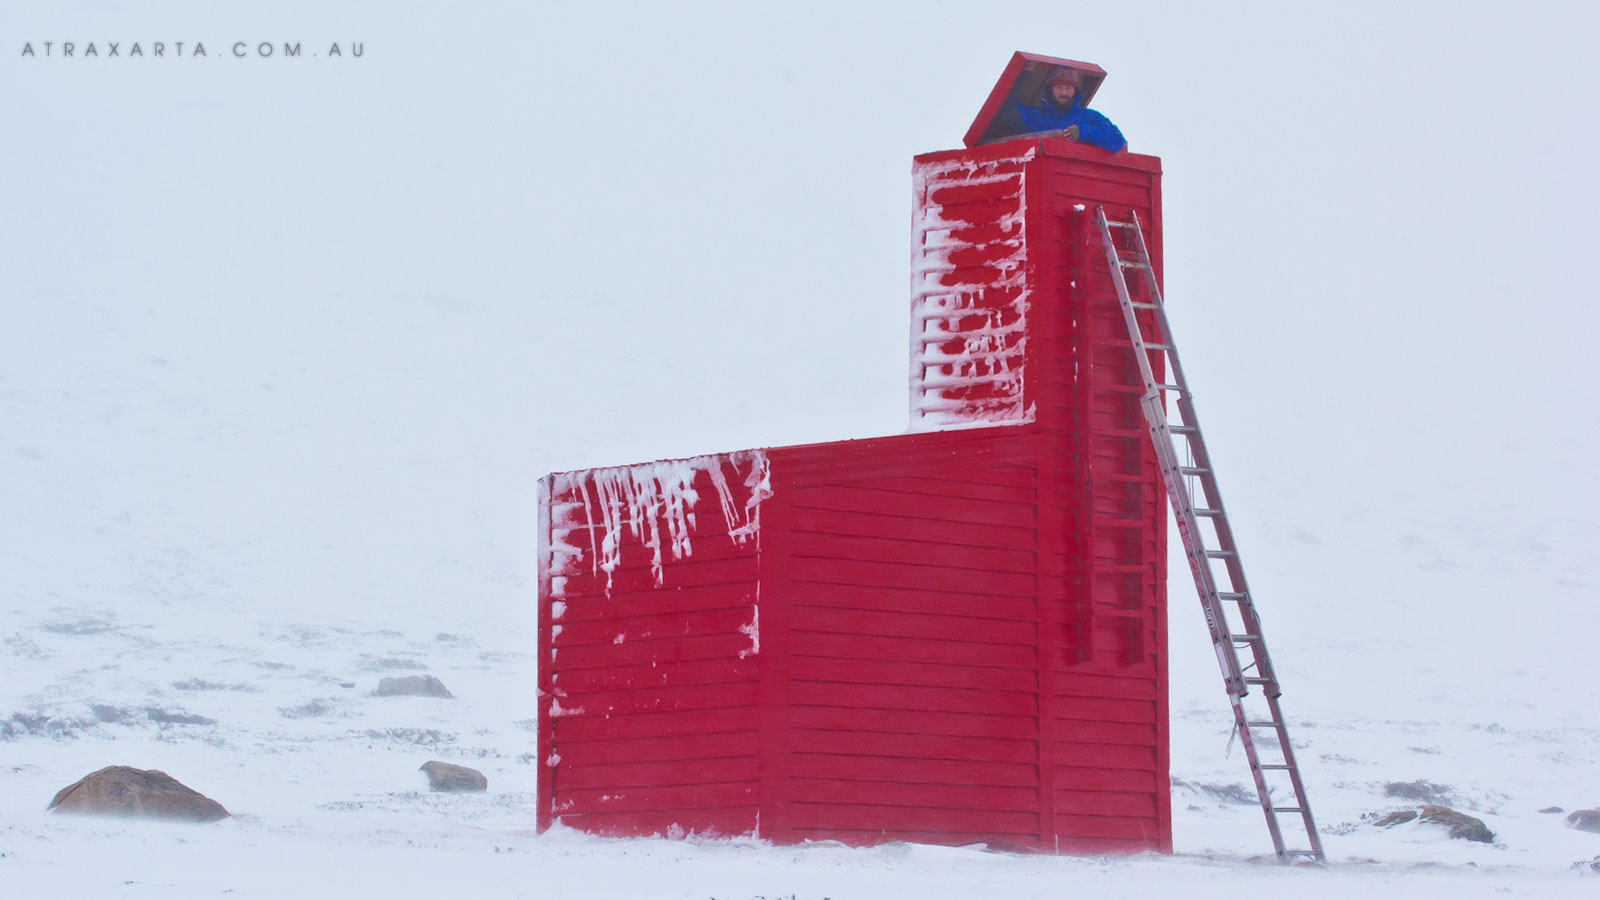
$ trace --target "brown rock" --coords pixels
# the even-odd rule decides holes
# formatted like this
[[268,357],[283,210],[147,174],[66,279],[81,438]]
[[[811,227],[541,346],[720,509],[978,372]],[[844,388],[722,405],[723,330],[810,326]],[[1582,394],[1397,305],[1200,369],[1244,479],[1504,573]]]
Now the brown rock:
[[1492,844],[1494,836],[1482,820],[1443,806],[1424,803],[1421,807],[1420,819],[1451,827],[1449,837]]
[[1405,823],[1414,820],[1419,816],[1417,810],[1399,810],[1391,813],[1375,823],[1375,826],[1386,827]]
[[54,812],[161,818],[198,822],[210,822],[229,817],[228,811],[215,801],[189,788],[167,774],[157,770],[142,770],[125,766],[112,766],[94,772],[57,793],[48,808]]
[[1569,814],[1566,818],[1569,827],[1589,832],[1600,833],[1600,809],[1582,809]]
[[1551,806],[1539,810],[1540,813],[1545,814],[1561,813],[1565,811],[1562,807],[1556,806]]
[[455,792],[487,791],[487,779],[480,771],[471,768],[438,761],[431,761],[424,764],[419,770],[427,774],[432,791]]
[[421,696],[445,699],[453,699],[453,695],[442,683],[439,679],[431,675],[417,675],[400,677],[386,677],[381,679],[376,690],[376,696]]

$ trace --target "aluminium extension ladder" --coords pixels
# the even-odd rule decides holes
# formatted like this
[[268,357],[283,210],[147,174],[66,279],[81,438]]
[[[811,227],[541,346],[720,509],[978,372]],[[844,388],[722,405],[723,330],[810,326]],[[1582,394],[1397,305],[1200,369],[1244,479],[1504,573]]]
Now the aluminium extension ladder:
[[[1140,401],[1224,679],[1240,741],[1245,751],[1278,859],[1286,864],[1299,856],[1323,862],[1324,854],[1279,704],[1281,690],[1268,651],[1194,408],[1137,215],[1130,211],[1128,221],[1109,220],[1103,206],[1096,206],[1096,220],[1143,382],[1144,392]],[[1286,848],[1279,815],[1298,815],[1310,847]],[[1275,805],[1269,790],[1266,772],[1286,773],[1295,800],[1288,805]],[[1258,729],[1275,739],[1282,761],[1263,762],[1253,733]],[[1124,271],[1138,270],[1145,290],[1143,302],[1132,299]],[[1252,687],[1260,687],[1267,714],[1246,710],[1245,698]],[[1139,311],[1148,311],[1159,332],[1159,340],[1147,340],[1139,322]],[[1174,393],[1181,424],[1169,423],[1164,403],[1166,393]],[[1164,354],[1166,382],[1156,380],[1151,354]],[[1213,561],[1223,562],[1229,584],[1222,590],[1212,566]],[[1198,481],[1204,506],[1197,506],[1185,477]],[[1216,547],[1207,547],[1200,520],[1209,521]],[[1176,438],[1185,440],[1189,464],[1181,463]],[[1252,662],[1241,666],[1240,649],[1248,649]],[[1124,246],[1119,247],[1113,237],[1114,230],[1125,234]],[[1235,614],[1230,620],[1227,604],[1233,604]]]

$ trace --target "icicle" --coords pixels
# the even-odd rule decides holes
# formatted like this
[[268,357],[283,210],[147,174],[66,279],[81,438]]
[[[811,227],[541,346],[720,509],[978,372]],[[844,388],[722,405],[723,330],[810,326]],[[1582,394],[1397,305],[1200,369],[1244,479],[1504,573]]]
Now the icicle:
[[[715,489],[728,536],[738,545],[759,533],[759,504],[771,495],[769,461],[762,451],[743,451],[737,453],[569,473],[557,477],[552,505],[560,504],[564,511],[559,527],[552,526],[552,545],[562,548],[552,554],[552,572],[569,576],[582,552],[568,537],[581,528],[589,532],[591,575],[606,572],[608,593],[621,558],[623,540],[628,537],[651,551],[651,567],[656,586],[664,584],[666,547],[675,561],[693,556],[693,537],[697,527],[695,509],[700,497],[693,484],[702,471]],[[744,469],[743,483],[750,496],[742,508],[735,501],[724,466],[736,476]]]

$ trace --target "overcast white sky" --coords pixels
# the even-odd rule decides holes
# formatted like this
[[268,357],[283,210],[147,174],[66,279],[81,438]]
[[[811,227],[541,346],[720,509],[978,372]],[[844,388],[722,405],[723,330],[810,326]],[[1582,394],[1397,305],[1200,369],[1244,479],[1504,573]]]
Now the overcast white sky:
[[[0,30],[0,570],[16,572],[6,602],[77,592],[351,609],[436,599],[531,611],[535,480],[546,471],[724,450],[899,432],[904,428],[911,156],[955,146],[1014,49],[1094,61],[1110,73],[1096,101],[1140,151],[1164,159],[1168,300],[1256,584],[1289,596],[1262,603],[1294,638],[1356,641],[1403,606],[1423,625],[1492,646],[1508,602],[1543,628],[1595,620],[1594,420],[1583,385],[1599,317],[1590,283],[1598,127],[1583,98],[1600,73],[1592,43],[1600,18],[1591,4],[1349,3],[678,4],[148,3],[136,12],[111,3],[4,2]],[[232,56],[236,42],[300,42],[302,58]],[[145,58],[106,57],[111,42],[143,44]],[[205,42],[207,57],[173,57],[175,42]]]

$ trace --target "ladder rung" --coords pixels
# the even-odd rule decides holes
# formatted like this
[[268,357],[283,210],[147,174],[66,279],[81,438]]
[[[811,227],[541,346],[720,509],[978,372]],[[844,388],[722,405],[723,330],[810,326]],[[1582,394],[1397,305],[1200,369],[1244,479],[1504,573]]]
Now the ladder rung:
[[1178,470],[1182,475],[1189,476],[1193,476],[1211,472],[1209,468],[1203,467],[1179,466]]
[[1164,391],[1187,391],[1186,387],[1180,384],[1170,383],[1156,383],[1153,385],[1157,390]]
[[1293,769],[1295,767],[1285,764],[1262,764],[1257,767],[1264,770],[1277,770],[1288,771]]
[[1106,219],[1105,224],[1110,227],[1127,229],[1131,229],[1135,227],[1134,222],[1126,222]]
[[1131,259],[1119,257],[1118,262],[1119,266],[1123,268],[1144,268],[1148,265],[1143,259],[1139,258]]
[[1199,434],[1199,429],[1193,426],[1183,425],[1169,425],[1168,428],[1171,433],[1181,435]]
[[1273,720],[1246,720],[1245,725],[1252,728],[1277,728],[1279,723]]
[[1263,686],[1276,684],[1276,678],[1253,676],[1244,678],[1245,684],[1261,685]]
[[1302,856],[1309,857],[1313,859],[1320,859],[1322,855],[1320,851],[1309,850],[1305,849],[1284,849],[1283,854],[1290,857],[1295,856]]
[[1248,599],[1248,594],[1241,592],[1219,592],[1217,595],[1219,599],[1227,601],[1232,601],[1236,602]]
[[1197,508],[1192,511],[1198,517],[1221,517],[1223,513],[1222,509],[1202,508]]
[[1212,559],[1233,559],[1237,558],[1237,553],[1233,551],[1215,550],[1205,550],[1205,557]]
[[1150,342],[1145,342],[1143,345],[1145,350],[1151,350],[1170,351],[1174,349],[1171,345],[1162,343]]
[[1304,813],[1305,809],[1302,807],[1272,807],[1274,813]]
[[1130,301],[1129,305],[1137,309],[1161,309],[1162,305],[1158,303],[1148,303],[1144,302]]
[[1241,633],[1239,634],[1233,634],[1229,635],[1230,640],[1236,642],[1245,643],[1260,642],[1262,639],[1261,634]]

